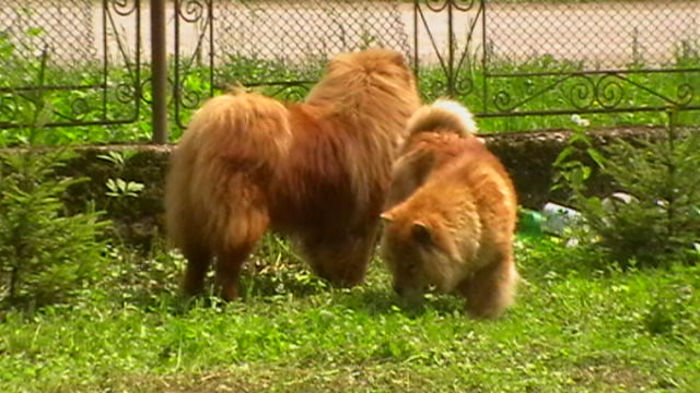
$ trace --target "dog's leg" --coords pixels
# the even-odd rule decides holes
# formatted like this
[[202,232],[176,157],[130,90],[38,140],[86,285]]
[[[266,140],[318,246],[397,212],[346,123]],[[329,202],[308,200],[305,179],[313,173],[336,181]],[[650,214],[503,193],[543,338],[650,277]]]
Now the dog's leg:
[[249,208],[245,212],[234,217],[229,217],[230,222],[235,222],[216,253],[217,260],[215,281],[221,296],[224,300],[235,300],[239,294],[239,277],[241,268],[246,259],[257,243],[267,230],[270,219],[265,210]]
[[466,308],[470,315],[477,318],[497,318],[512,304],[515,292],[515,287],[519,277],[512,259],[512,253],[508,252],[503,254],[493,263],[476,272],[475,274],[460,284],[459,291],[467,298],[467,303]]
[[216,285],[223,299],[228,301],[235,300],[239,294],[239,281],[240,271],[243,264],[253,247],[253,244],[218,253],[217,255],[216,276]]
[[188,262],[187,265],[184,279],[183,288],[186,295],[191,296],[201,293],[204,287],[204,279],[209,266],[211,262],[211,253],[204,247],[200,245],[189,245],[183,249],[183,253]]

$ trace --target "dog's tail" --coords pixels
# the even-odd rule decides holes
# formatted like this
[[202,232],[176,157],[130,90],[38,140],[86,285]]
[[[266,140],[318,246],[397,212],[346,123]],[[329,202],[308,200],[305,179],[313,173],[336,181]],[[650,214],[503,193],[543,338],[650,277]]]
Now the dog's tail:
[[169,236],[178,247],[187,249],[199,244],[208,244],[207,251],[215,251],[231,242],[253,237],[267,224],[265,205],[261,200],[264,186],[288,152],[292,139],[287,108],[278,101],[258,94],[248,93],[220,95],[209,100],[195,114],[171,159],[171,165],[166,184],[166,223]]
[[436,101],[431,105],[425,105],[415,112],[408,122],[408,135],[412,135],[416,133],[428,131],[447,132],[455,132],[462,136],[474,134],[478,132],[478,128],[469,109],[455,101],[441,99]]
[[209,100],[195,113],[180,144],[182,148],[196,149],[202,157],[209,155],[210,160],[216,158],[243,161],[250,165],[275,167],[288,150],[292,139],[287,108],[277,100],[255,93],[246,93],[235,90],[230,94],[220,95]]

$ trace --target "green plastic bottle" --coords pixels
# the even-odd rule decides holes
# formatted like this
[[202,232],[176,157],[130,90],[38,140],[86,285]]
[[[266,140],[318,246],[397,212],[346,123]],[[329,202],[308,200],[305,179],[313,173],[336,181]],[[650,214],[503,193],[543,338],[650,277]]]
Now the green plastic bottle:
[[542,214],[536,211],[524,208],[520,208],[519,211],[520,215],[519,224],[519,232],[526,235],[535,236],[541,236],[543,232],[542,231],[542,226],[543,218]]

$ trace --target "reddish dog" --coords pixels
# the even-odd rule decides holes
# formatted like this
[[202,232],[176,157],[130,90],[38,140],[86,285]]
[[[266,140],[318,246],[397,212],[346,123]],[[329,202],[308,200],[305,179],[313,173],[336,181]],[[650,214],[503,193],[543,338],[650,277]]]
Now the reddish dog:
[[212,258],[216,257],[216,281],[224,299],[235,299],[238,294],[238,278],[241,265],[265,232],[271,229],[290,236],[297,241],[308,262],[318,275],[338,285],[352,286],[363,280],[378,230],[379,217],[390,181],[391,166],[398,146],[404,140],[407,120],[420,105],[413,75],[399,52],[376,49],[339,55],[330,62],[325,77],[313,88],[304,103],[285,105],[273,99],[257,94],[228,94],[212,98],[197,111],[173,156],[167,182],[165,199],[168,234],[188,260],[184,285],[186,293],[193,294],[202,290],[204,277]]
[[383,256],[394,277],[394,287],[399,294],[415,299],[421,298],[425,287],[431,283],[443,292],[457,291],[467,299],[467,310],[475,317],[496,318],[511,304],[518,276],[513,259],[512,246],[516,220],[517,199],[511,179],[500,162],[473,133],[476,127],[468,110],[455,102],[438,100],[434,105],[422,107],[409,121],[409,137],[402,156],[395,165],[391,192],[387,202],[390,209],[381,216],[386,222],[383,240]]

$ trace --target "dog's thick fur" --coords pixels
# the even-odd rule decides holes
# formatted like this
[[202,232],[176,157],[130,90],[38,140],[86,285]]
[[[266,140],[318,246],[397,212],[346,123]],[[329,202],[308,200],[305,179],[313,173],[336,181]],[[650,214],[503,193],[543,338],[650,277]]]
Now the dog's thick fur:
[[205,274],[212,259],[216,257],[216,280],[223,298],[232,299],[238,296],[238,277],[242,263],[268,228],[289,235],[297,242],[310,265],[318,275],[338,285],[349,286],[362,282],[378,231],[379,217],[390,182],[391,166],[398,148],[405,138],[407,121],[420,105],[413,75],[400,53],[390,50],[374,49],[361,52],[338,55],[329,63],[325,77],[312,89],[304,103],[286,105],[271,98],[251,93],[227,94],[210,99],[196,113],[172,157],[165,198],[168,234],[188,260],[184,285],[186,293],[194,294],[202,290]]
[[518,277],[513,258],[512,246],[516,220],[517,199],[513,184],[502,164],[474,134],[476,127],[469,112],[458,104],[450,101],[438,101],[434,105],[421,108],[409,121],[409,136],[402,155],[395,164],[391,192],[387,202],[388,210],[382,214],[385,224],[382,248],[384,258],[393,275],[395,291],[411,299],[419,299],[427,285],[434,285],[442,292],[457,292],[467,298],[467,309],[473,317],[497,318],[512,302]]

